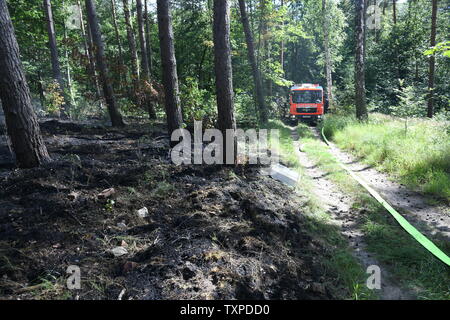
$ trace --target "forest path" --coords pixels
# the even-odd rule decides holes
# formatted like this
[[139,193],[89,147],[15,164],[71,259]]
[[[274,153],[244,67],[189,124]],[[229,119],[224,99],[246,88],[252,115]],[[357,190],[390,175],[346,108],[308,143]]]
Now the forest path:
[[336,185],[327,178],[327,173],[320,170],[314,162],[305,153],[301,151],[301,142],[298,134],[295,128],[290,128],[293,130],[291,134],[297,155],[306,175],[312,180],[314,186],[314,190],[317,190],[316,195],[334,223],[339,226],[343,235],[347,238],[354,255],[366,270],[370,265],[378,265],[381,270],[381,289],[379,293],[380,299],[387,300],[397,300],[414,299],[415,295],[400,287],[385,266],[375,259],[366,249],[367,245],[364,241],[364,234],[358,224],[358,220],[356,216],[357,212],[352,209],[352,197],[341,192]]
[[[341,150],[333,143],[329,142],[329,149],[332,155],[361,177],[387,201],[415,227],[426,235],[444,240],[445,241],[450,241],[450,207],[440,204],[434,204],[430,203],[430,199],[418,192],[409,189],[403,185],[394,181],[387,175],[368,165],[361,162],[355,157]],[[322,139],[318,129],[311,130],[318,139]]]

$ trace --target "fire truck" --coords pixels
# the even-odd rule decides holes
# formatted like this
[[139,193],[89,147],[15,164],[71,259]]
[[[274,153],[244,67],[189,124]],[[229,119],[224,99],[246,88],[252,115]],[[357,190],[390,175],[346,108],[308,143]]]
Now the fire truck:
[[298,121],[298,120],[315,123],[322,120],[325,110],[324,97],[323,92],[323,88],[317,84],[311,84],[306,83],[302,84],[297,84],[291,87],[289,100],[290,104],[290,117]]

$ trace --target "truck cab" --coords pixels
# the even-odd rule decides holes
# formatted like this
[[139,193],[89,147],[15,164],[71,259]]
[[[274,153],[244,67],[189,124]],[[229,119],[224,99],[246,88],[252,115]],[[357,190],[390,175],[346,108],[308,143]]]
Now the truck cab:
[[290,103],[290,116],[298,120],[316,123],[317,122],[322,120],[324,113],[324,101],[323,88],[317,84],[310,84],[307,83],[303,84],[297,84],[290,88],[290,95],[289,99]]

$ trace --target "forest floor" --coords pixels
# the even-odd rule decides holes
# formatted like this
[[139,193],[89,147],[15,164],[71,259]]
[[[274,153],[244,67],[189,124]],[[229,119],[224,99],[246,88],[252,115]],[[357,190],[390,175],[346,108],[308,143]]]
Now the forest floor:
[[[311,210],[308,198],[300,195],[291,188],[260,174],[257,166],[224,167],[220,166],[174,166],[168,156],[168,138],[164,124],[135,123],[119,130],[92,123],[78,123],[49,120],[39,123],[53,161],[38,168],[22,170],[15,170],[5,139],[0,142],[0,299],[337,299],[348,298],[351,294],[337,270],[330,267],[328,262],[337,258],[336,247],[328,245],[324,239],[321,223],[307,214]],[[69,290],[66,285],[67,277],[66,270],[69,265],[77,265],[81,271],[81,289]]]

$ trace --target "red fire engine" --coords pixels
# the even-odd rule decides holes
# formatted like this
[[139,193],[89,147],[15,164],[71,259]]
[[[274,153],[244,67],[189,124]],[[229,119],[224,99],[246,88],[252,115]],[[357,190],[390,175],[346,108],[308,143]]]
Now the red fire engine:
[[323,88],[317,84],[297,84],[290,88],[290,113],[291,117],[300,120],[312,122],[316,122],[322,120],[325,111],[324,104]]

